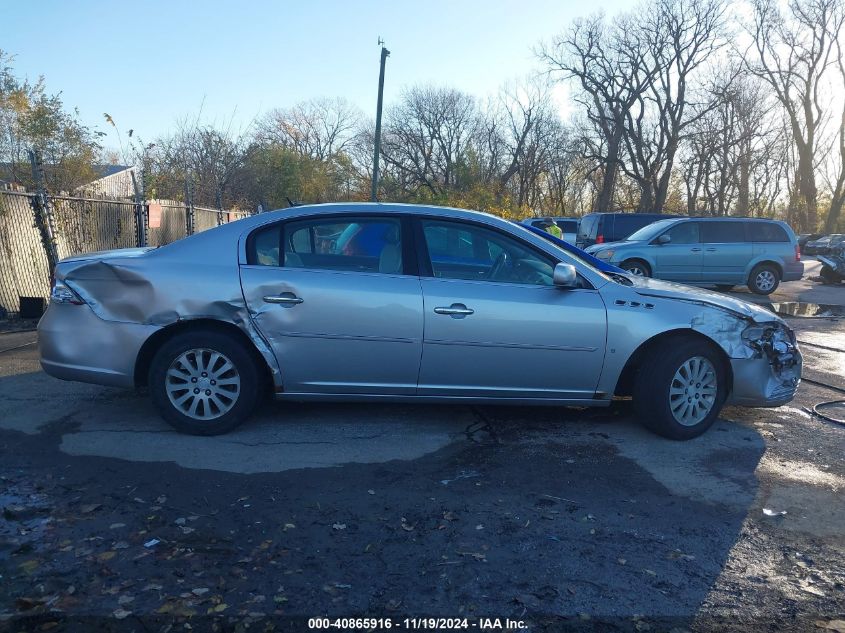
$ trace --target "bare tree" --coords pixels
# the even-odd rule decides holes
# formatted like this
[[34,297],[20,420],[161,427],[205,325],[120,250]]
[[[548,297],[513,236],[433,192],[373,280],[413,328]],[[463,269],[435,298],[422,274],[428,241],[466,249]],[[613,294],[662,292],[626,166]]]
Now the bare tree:
[[385,163],[385,179],[394,178],[406,193],[424,189],[434,196],[460,186],[460,169],[479,125],[479,113],[474,100],[471,96],[453,89],[425,86],[412,88],[403,93],[400,102],[387,111],[382,143],[382,156]]
[[364,117],[360,110],[343,98],[321,98],[302,102],[290,108],[273,110],[259,122],[257,136],[264,142],[275,143],[318,160],[327,160],[345,151],[351,146],[362,131]]
[[[834,232],[837,228],[845,201],[845,98],[842,98],[842,111],[838,133],[834,135],[835,140],[834,145],[839,158],[838,171],[832,179],[830,184],[831,194],[831,200],[829,212],[825,224],[825,232]],[[842,42],[837,37],[836,42],[836,63],[840,82],[839,86],[840,92],[845,91],[845,50]],[[838,8],[842,11],[842,5]]]
[[799,224],[802,230],[815,230],[818,222],[818,194],[815,171],[820,130],[823,120],[825,104],[820,89],[822,78],[831,63],[831,53],[842,29],[841,0],[791,0],[788,6],[788,14],[784,16],[775,0],[754,0],[753,21],[749,29],[753,41],[754,59],[747,64],[748,68],[771,85],[787,116],[797,155],[793,206],[797,207]]
[[722,0],[655,0],[641,27],[648,42],[647,66],[636,70],[643,76],[651,76],[653,64],[658,70],[652,81],[647,82],[648,90],[637,97],[635,105],[625,114],[624,138],[628,159],[622,164],[626,174],[640,186],[641,194],[637,210],[643,212],[663,211],[668,196],[676,156],[685,131],[717,104],[712,99],[696,101],[692,85],[696,71],[725,44],[722,33],[726,8]]
[[555,38],[551,47],[541,47],[540,56],[551,70],[563,72],[564,78],[576,80],[580,89],[575,98],[585,109],[588,118],[596,128],[597,138],[586,134],[583,139],[585,156],[595,160],[601,173],[601,181],[594,211],[608,211],[612,209],[617,178],[622,161],[624,126],[631,109],[646,91],[657,70],[632,25],[632,18],[628,16],[619,17],[609,27],[602,14],[586,19],[576,20],[568,32]]

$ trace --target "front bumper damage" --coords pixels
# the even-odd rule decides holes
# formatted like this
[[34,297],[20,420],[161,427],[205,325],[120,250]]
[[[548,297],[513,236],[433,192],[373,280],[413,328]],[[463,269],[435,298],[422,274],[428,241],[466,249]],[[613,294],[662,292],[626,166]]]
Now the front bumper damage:
[[694,318],[692,324],[693,328],[711,337],[725,350],[730,360],[733,382],[726,404],[755,407],[776,407],[787,403],[793,399],[800,383],[802,367],[802,357],[791,329],[780,319],[760,322],[743,315],[738,315],[726,310],[714,311],[709,310]]

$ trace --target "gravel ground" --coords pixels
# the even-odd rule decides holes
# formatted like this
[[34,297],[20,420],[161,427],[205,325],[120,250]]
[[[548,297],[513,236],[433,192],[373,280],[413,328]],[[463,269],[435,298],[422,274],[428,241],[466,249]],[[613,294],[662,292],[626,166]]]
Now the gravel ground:
[[[256,420],[226,437],[198,438],[177,435],[157,419],[145,397],[133,393],[56,381],[39,372],[32,333],[0,336],[0,369],[0,630],[307,630],[307,617],[389,617],[401,629],[405,617],[465,617],[469,628],[484,628],[482,618],[507,618],[535,631],[845,630],[845,568],[845,428],[807,414],[814,403],[845,395],[805,382],[791,405],[770,410],[729,408],[706,436],[680,444],[648,434],[631,419],[626,405],[595,411],[517,408],[267,404]],[[808,377],[842,388],[845,354],[805,346]],[[845,322],[833,319],[793,319],[802,340],[845,350]]]

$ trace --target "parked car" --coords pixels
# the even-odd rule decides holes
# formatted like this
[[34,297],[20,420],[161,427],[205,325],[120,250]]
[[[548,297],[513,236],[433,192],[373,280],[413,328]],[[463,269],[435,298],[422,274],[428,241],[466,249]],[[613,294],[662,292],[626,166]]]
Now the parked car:
[[677,218],[656,222],[636,232],[621,242],[590,247],[587,251],[598,258],[607,261],[636,275],[656,278],[696,285],[715,285],[724,290],[740,285],[746,285],[756,294],[771,294],[781,281],[799,280],[803,274],[800,252],[794,233],[786,223],[767,219],[721,218]]
[[[43,370],[58,378],[123,387],[146,386],[159,413],[179,431],[208,436],[228,431],[247,419],[267,390],[281,400],[608,406],[615,396],[630,396],[641,421],[652,430],[675,440],[702,434],[716,419],[723,405],[778,406],[792,400],[800,380],[802,359],[792,331],[781,318],[763,308],[724,295],[619,273],[605,273],[524,227],[487,214],[439,207],[372,203],[301,206],[231,222],[159,248],[110,251],[67,258],[56,266],[50,304],[39,324],[39,351]],[[343,246],[339,237],[317,249],[318,236],[348,236]],[[367,235],[365,255],[355,242],[358,235]],[[373,254],[374,234],[382,241],[378,254]]]
[[543,229],[549,219],[553,220],[560,229],[562,233],[562,239],[571,244],[575,244],[577,236],[579,223],[579,218],[556,217],[552,218],[528,218],[522,221],[523,224],[537,228]]
[[678,216],[654,213],[591,213],[582,217],[579,226],[575,244],[580,248],[584,249],[595,244],[602,244],[623,240],[636,231],[656,221]]
[[525,225],[527,229],[549,241],[567,252],[572,254],[605,273],[624,273],[624,270],[597,258],[591,255],[585,251],[567,242],[552,235],[545,230],[528,225]]
[[803,234],[799,234],[797,237],[798,244],[800,248],[802,253],[805,253],[805,248],[807,243],[821,238],[824,234],[816,233],[807,233]]
[[802,250],[802,253],[809,255],[827,254],[832,246],[841,242],[845,235],[841,234],[832,234],[830,235],[824,235],[814,240],[808,240]]

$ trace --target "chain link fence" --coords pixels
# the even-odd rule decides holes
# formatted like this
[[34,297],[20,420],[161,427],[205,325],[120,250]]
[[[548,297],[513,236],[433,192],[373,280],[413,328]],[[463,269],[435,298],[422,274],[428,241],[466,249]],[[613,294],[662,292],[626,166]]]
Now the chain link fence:
[[48,298],[51,272],[46,247],[38,227],[38,205],[46,203],[46,214],[52,219],[55,250],[59,258],[96,251],[141,246],[160,246],[249,215],[240,211],[225,211],[195,206],[172,200],[145,200],[140,203],[126,198],[84,197],[49,195],[40,198],[34,193],[0,188],[0,318],[14,316],[20,312],[21,298]]

